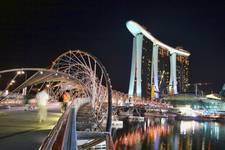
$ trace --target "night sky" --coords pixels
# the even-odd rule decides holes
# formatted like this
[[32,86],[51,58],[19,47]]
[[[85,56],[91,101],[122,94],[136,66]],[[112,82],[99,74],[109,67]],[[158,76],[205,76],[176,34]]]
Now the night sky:
[[78,49],[86,51],[94,55],[100,59],[106,67],[112,81],[113,88],[122,91],[127,92],[131,65],[132,36],[126,27],[126,21],[133,20],[144,26],[156,37],[161,41],[173,47],[180,46],[191,52],[190,61],[190,79],[191,83],[202,82],[208,82],[212,84],[212,90],[219,91],[225,81],[225,1],[210,1],[204,0],[196,2],[197,0],[180,1],[171,0],[166,2],[155,0],[153,1],[149,0],[145,2],[124,0],[117,1],[91,0],[87,1],[83,0],[78,1],[54,0],[19,0],[11,1],[0,2],[0,70],[21,67],[48,67],[55,58],[62,53],[70,49]]

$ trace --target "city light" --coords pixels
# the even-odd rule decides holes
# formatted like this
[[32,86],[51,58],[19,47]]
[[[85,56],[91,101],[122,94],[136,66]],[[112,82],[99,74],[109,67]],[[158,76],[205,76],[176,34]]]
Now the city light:
[[11,80],[11,82],[9,83],[14,84],[15,82],[15,80]]
[[25,72],[23,71],[17,71],[17,75],[25,74]]
[[[176,147],[175,149],[184,149],[182,138],[185,137],[185,144],[192,146],[188,136],[197,133],[201,132],[202,125],[196,121],[220,121],[225,119],[225,112],[215,110],[216,105],[221,105],[213,101],[207,104],[208,99],[219,100],[214,94],[206,95],[203,99],[198,97],[197,87],[207,85],[207,83],[198,83],[194,84],[196,88],[196,96],[193,96],[187,92],[187,86],[191,88],[189,82],[189,59],[188,61],[189,52],[179,48],[175,49],[161,42],[151,35],[144,27],[133,21],[129,21],[126,26],[134,36],[129,92],[127,93],[112,91],[112,85],[105,68],[100,65],[94,57],[85,56],[83,52],[77,54],[80,50],[76,51],[71,50],[64,55],[60,55],[49,69],[43,68],[21,68],[2,71],[2,73],[9,73],[13,72],[14,77],[7,78],[6,87],[2,91],[6,96],[2,98],[8,106],[25,102],[31,106],[36,103],[39,112],[39,105],[42,101],[35,95],[41,91],[46,89],[50,98],[49,102],[58,104],[58,98],[61,103],[61,97],[64,97],[64,91],[68,90],[71,97],[72,104],[63,116],[71,113],[71,108],[82,111],[78,113],[84,115],[80,120],[87,120],[86,124],[99,125],[93,129],[97,132],[105,130],[110,133],[113,124],[122,122],[117,121],[124,116],[130,120],[128,122],[133,126],[124,125],[125,132],[120,130],[114,142],[115,149],[118,146],[139,149],[173,149],[172,147]],[[217,140],[219,139],[220,127],[218,122],[214,130],[210,129],[210,141],[214,131],[217,136]],[[82,104],[90,103],[88,107],[84,106],[79,110],[82,100],[87,100]],[[47,124],[43,129],[50,129],[54,127]],[[22,83],[23,74],[25,74],[24,69],[26,72],[25,82]],[[203,144],[202,149],[205,149],[205,139],[203,139]],[[59,131],[57,126],[51,131]],[[142,123],[132,123],[137,121],[144,122],[144,127]],[[189,97],[193,99],[190,105]],[[28,71],[34,73],[33,77]],[[170,100],[176,104],[169,103]],[[150,47],[145,47],[144,43]],[[147,90],[142,94],[142,90]],[[68,124],[64,123],[66,128]],[[204,131],[204,136],[206,135],[206,131]],[[59,117],[55,117],[56,121]],[[174,96],[171,99],[170,95]]]

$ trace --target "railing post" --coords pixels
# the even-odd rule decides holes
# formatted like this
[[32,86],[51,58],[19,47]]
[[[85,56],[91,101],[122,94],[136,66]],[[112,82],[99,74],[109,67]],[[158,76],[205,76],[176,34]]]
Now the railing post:
[[76,110],[78,109],[74,103],[74,100],[71,105],[72,105],[71,112],[68,117],[67,125],[66,126],[66,130],[64,135],[62,149],[65,150],[76,150],[78,149],[77,144],[77,139],[76,122],[76,112],[77,112]]
[[106,149],[109,150],[114,150],[114,147],[111,135],[109,134],[110,135],[106,135]]
[[76,122],[76,107],[74,107],[72,111],[72,118],[71,122],[72,120],[71,124],[72,122],[71,127],[71,138],[70,141],[71,139],[70,145],[71,143],[70,149],[73,150],[77,150],[78,149],[77,146],[77,137]]

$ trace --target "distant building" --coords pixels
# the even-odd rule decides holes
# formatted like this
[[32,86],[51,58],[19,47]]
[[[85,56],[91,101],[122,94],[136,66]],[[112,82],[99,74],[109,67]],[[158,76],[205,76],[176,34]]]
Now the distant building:
[[145,37],[143,39],[142,59],[142,95],[145,97],[150,97],[151,95],[151,71],[152,55],[152,50],[153,46],[152,42]]
[[[149,40],[144,37],[143,41],[142,62],[142,93],[144,97],[151,97],[151,71],[152,55],[153,43]],[[166,95],[168,94],[170,75],[170,56],[169,51],[166,50],[160,47],[159,46],[158,57],[158,77],[159,77],[158,81],[160,94],[161,96]],[[189,82],[189,77],[188,79],[189,73],[189,62],[188,57],[182,56],[177,55],[177,81],[178,93],[183,93],[187,92],[187,90]],[[177,47],[177,49],[182,49],[181,47]]]
[[[187,92],[189,83],[189,61],[188,57],[182,56],[177,56],[177,78],[178,86],[178,90],[180,93],[184,93]],[[176,49],[180,49],[179,47]]]
[[220,92],[221,97],[222,96],[225,96],[225,84],[224,84]]
[[169,86],[170,72],[170,56],[168,51],[160,47],[159,49],[158,56],[159,61],[158,65],[159,69],[159,87],[161,97],[163,95],[169,94],[168,93]]

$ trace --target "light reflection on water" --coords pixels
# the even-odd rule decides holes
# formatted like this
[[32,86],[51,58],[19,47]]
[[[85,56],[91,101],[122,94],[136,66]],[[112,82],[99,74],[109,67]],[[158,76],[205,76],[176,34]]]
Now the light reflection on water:
[[124,129],[113,129],[113,136],[114,146],[116,150],[136,150],[140,149],[145,150],[145,149],[160,150],[210,150],[217,149],[215,150],[225,149],[225,124],[216,122],[206,122],[186,121],[182,121],[168,120],[164,118],[151,118],[146,119],[144,123],[134,123],[124,122]]

